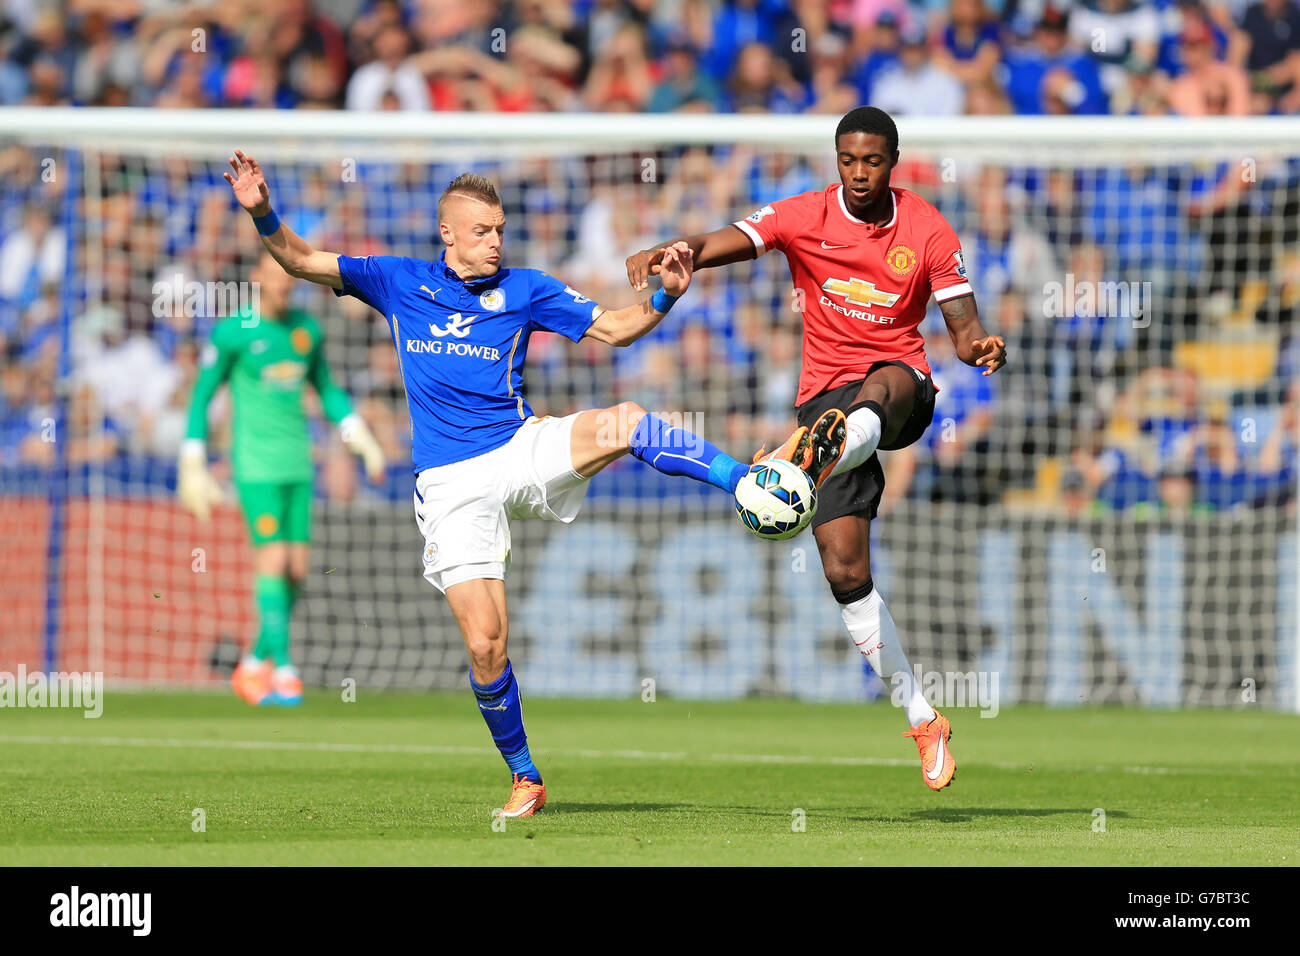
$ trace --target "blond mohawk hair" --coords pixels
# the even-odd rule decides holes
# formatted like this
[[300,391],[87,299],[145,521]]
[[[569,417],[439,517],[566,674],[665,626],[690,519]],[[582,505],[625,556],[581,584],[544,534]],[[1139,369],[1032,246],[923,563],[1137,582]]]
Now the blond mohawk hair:
[[443,221],[446,201],[453,195],[467,196],[493,206],[502,206],[501,201],[493,183],[485,177],[474,173],[461,173],[443,191],[438,201],[437,212],[439,223]]

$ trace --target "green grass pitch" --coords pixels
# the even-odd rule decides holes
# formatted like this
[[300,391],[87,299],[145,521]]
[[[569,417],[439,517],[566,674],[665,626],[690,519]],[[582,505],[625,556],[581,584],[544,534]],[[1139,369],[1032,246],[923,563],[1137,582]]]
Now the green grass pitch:
[[[549,804],[538,816],[494,830],[491,811],[508,797],[509,777],[468,694],[382,694],[361,689],[354,704],[318,690],[299,711],[255,710],[224,694],[108,693],[100,720],[60,710],[0,710],[0,859],[11,865],[619,864],[958,865],[1294,865],[1300,858],[1300,717],[1262,712],[1006,709],[990,720],[972,710],[950,709],[958,771],[953,786],[937,794],[923,787],[913,742],[900,736],[901,716],[887,704],[837,707],[767,699],[720,703],[525,700],[525,714],[535,757],[548,782]],[[206,828],[195,832],[198,808]]]

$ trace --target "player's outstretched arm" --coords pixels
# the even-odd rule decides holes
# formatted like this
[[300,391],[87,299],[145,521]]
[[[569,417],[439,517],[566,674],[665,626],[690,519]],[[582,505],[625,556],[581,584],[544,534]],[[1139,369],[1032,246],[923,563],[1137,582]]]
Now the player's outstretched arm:
[[268,187],[260,167],[254,159],[236,148],[235,155],[229,159],[234,175],[225,172],[224,177],[231,186],[237,201],[251,215],[265,247],[289,275],[341,290],[342,284],[338,264],[338,254],[316,250],[287,226],[280,223],[271,206]]
[[694,268],[707,268],[724,265],[755,258],[755,249],[750,239],[735,225],[729,225],[713,232],[669,240],[649,249],[638,252],[627,258],[626,267],[629,281],[633,289],[640,292],[647,287],[648,277],[653,274],[661,274],[665,250],[683,243],[688,247],[692,255]]
[[622,309],[601,311],[583,336],[615,346],[628,346],[655,328],[680,296],[684,294],[689,286],[693,269],[693,252],[684,240],[662,250],[660,274],[663,280],[663,287],[647,300]]
[[983,368],[983,375],[990,375],[1006,364],[1007,358],[1005,343],[1002,337],[988,333],[980,321],[974,295],[965,295],[939,303],[942,313],[959,359],[966,364]]

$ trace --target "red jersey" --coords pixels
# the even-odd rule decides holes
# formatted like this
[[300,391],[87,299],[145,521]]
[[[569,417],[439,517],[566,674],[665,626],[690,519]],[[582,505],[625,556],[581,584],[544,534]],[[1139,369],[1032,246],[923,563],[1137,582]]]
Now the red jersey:
[[769,204],[735,225],[753,241],[758,256],[775,247],[786,254],[796,290],[803,300],[803,361],[796,405],[826,391],[863,378],[874,361],[900,360],[929,374],[920,327],[932,294],[939,302],[972,293],[957,235],[944,217],[928,202],[908,190],[890,187],[895,211],[887,225],[876,227],[852,216],[845,206],[839,182],[820,192],[808,192]]

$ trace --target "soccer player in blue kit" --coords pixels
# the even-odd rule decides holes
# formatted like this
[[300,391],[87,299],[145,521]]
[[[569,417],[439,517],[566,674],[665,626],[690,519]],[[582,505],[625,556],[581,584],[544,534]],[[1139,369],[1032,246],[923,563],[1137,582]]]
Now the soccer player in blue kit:
[[577,516],[591,477],[628,452],[662,472],[690,477],[732,492],[748,467],[691,433],[670,426],[630,401],[557,418],[534,416],[520,390],[529,334],[543,330],[624,347],[654,329],[691,282],[692,253],[684,243],[664,250],[662,286],[648,301],[610,311],[540,271],[502,267],[505,214],[492,182],[471,173],[458,176],[441,195],[438,206],[439,231],[446,250],[438,261],[386,256],[353,257],[317,250],[282,224],[272,210],[266,181],[256,161],[237,150],[226,177],[240,205],[251,214],[264,245],[289,274],[353,295],[385,315],[397,350],[412,423],[416,519],[424,540],[424,576],[445,595],[460,627],[469,656],[471,685],[482,714],[512,774],[512,793],[501,814],[512,817],[532,816],[547,801],[543,779],[530,756],[522,718],[519,689],[507,655],[507,612],[504,579],[510,557],[509,519],[532,517],[569,522]]

